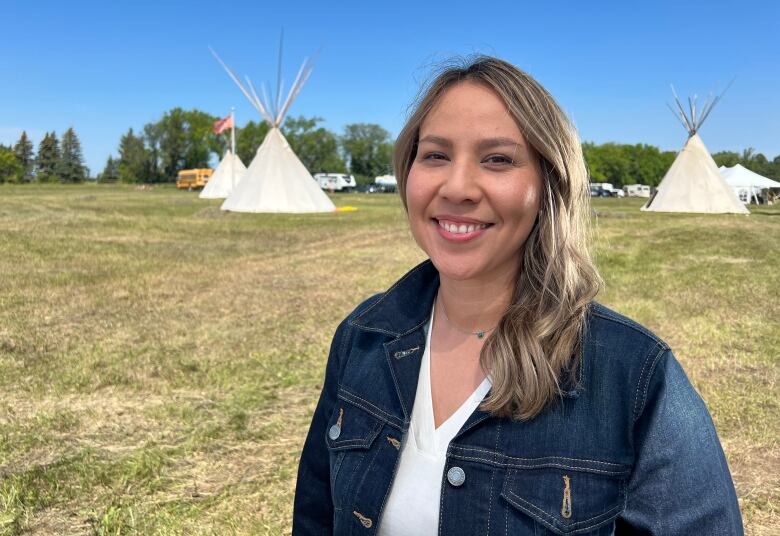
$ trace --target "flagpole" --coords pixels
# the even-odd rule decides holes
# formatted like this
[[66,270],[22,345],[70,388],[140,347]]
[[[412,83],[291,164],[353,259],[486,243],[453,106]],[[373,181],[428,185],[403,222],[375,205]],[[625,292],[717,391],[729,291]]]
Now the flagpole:
[[235,108],[231,106],[231,137],[232,159],[233,159],[231,167],[231,192],[235,185],[235,154],[236,149],[235,134],[235,123],[234,112]]

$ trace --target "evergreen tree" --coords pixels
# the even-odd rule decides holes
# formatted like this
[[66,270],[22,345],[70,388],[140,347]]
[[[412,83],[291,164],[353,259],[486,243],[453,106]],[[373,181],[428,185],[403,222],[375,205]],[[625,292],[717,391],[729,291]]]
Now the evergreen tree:
[[13,150],[16,158],[22,167],[22,182],[31,182],[33,179],[34,163],[35,165],[34,154],[34,149],[32,141],[30,140],[25,131],[23,131]]
[[106,163],[104,170],[99,174],[97,178],[98,182],[107,183],[113,183],[118,181],[120,177],[119,168],[119,160],[115,159],[111,156],[109,156]]
[[63,134],[61,148],[61,155],[59,163],[57,167],[59,177],[62,182],[70,183],[83,182],[86,178],[86,169],[83,163],[83,157],[80,142],[72,127]]
[[12,183],[20,181],[23,175],[23,168],[16,157],[14,151],[1,145],[0,147],[0,184],[6,182]]
[[149,153],[146,148],[142,136],[135,136],[131,127],[126,134],[120,139],[119,154],[119,179],[123,182],[146,182],[151,179],[146,174],[148,168],[148,163]]
[[46,133],[39,145],[36,161],[36,177],[39,182],[52,182],[57,180],[57,169],[60,158],[60,154],[59,143],[55,133]]

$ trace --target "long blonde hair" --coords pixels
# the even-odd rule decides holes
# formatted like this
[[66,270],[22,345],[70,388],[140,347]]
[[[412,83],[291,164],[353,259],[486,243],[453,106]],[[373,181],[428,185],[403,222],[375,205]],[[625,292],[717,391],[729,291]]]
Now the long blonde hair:
[[406,208],[406,184],[409,172],[416,155],[420,129],[424,119],[441,96],[451,86],[465,80],[481,83],[495,91],[504,102],[528,142],[539,157],[544,189],[537,219],[524,247],[511,302],[495,330],[486,340],[480,355],[481,367],[490,373],[494,388],[481,407],[494,415],[526,420],[535,417],[563,391],[562,385],[576,385],[580,349],[588,306],[602,286],[589,250],[588,219],[590,215],[587,171],[577,133],[564,113],[549,93],[527,73],[504,61],[491,57],[479,56],[446,68],[422,91],[395,144],[393,164],[402,200]]

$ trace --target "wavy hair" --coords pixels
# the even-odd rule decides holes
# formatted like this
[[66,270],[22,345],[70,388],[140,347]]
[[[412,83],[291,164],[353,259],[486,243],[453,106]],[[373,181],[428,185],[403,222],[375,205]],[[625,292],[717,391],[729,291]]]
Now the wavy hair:
[[538,216],[519,259],[520,267],[510,303],[495,329],[485,341],[480,356],[481,367],[492,376],[493,388],[481,407],[493,415],[525,420],[535,417],[568,387],[576,386],[587,307],[603,285],[589,250],[589,205],[588,176],[578,135],[568,118],[549,93],[527,73],[502,60],[487,56],[478,56],[444,68],[421,92],[395,144],[393,164],[402,200],[406,208],[406,185],[409,172],[416,155],[421,125],[429,112],[448,88],[464,80],[481,83],[493,90],[504,102],[526,139],[538,155],[543,181],[543,192]]

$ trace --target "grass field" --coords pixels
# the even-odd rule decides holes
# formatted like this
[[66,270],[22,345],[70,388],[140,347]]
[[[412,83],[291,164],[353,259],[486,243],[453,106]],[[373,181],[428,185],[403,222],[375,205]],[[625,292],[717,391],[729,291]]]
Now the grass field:
[[[363,298],[385,288],[423,257],[412,241],[397,197],[388,195],[336,195],[336,204],[359,206],[358,212],[316,215],[245,215],[219,212],[219,201],[200,201],[195,194],[160,186],[149,191],[123,186],[0,186],[0,535],[33,534],[281,534],[289,532],[297,458],[319,390],[329,341],[338,322]],[[598,263],[607,285],[599,300],[644,323],[670,343],[712,412],[735,480],[748,535],[775,535],[780,524],[780,206],[757,209],[748,217],[647,214],[639,212],[640,201],[604,199],[595,201]]]

